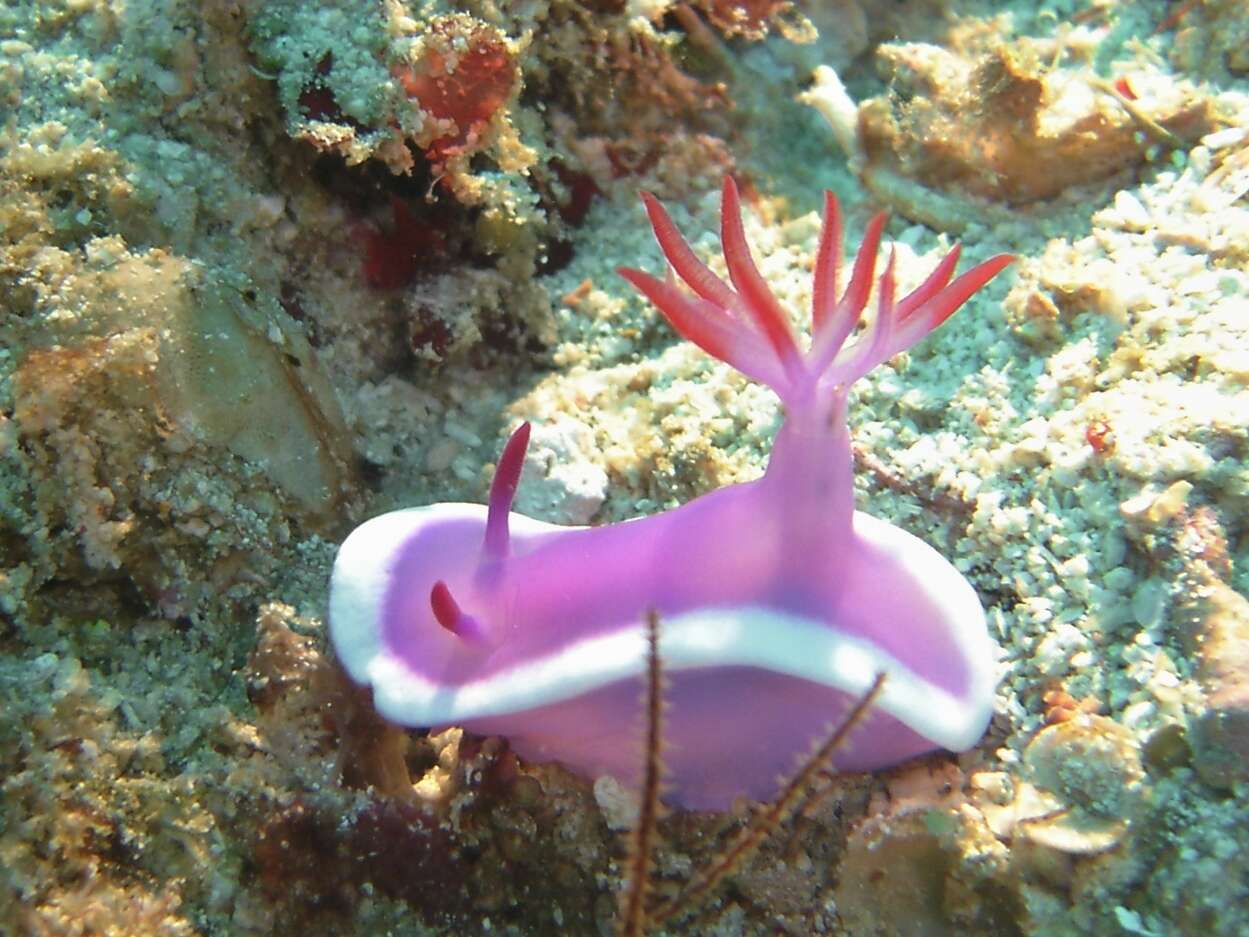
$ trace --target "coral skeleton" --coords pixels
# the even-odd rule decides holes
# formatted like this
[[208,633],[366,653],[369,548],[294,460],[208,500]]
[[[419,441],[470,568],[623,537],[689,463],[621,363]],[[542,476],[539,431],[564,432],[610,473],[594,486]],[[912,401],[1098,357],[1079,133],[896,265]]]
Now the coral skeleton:
[[[669,512],[601,527],[559,527],[510,512],[529,434],[527,423],[514,432],[500,460],[487,506],[453,503],[395,511],[367,521],[344,541],[334,565],[330,603],[331,632],[338,655],[352,678],[371,687],[380,713],[406,726],[461,726],[478,733],[504,735],[523,758],[560,761],[586,776],[638,781],[634,716],[647,662],[646,615],[662,616],[667,698],[668,800],[691,808],[725,808],[738,794],[767,800],[798,755],[850,712],[882,673],[888,678],[858,732],[832,758],[838,770],[871,770],[938,748],[963,750],[977,743],[992,713],[996,653],[975,590],[945,557],[910,533],[854,509],[851,446],[845,416],[848,387],[871,368],[923,339],[1012,260],[1000,255],[953,279],[959,251],[953,248],[918,289],[896,299],[893,255],[877,280],[874,267],[886,218],[873,218],[843,291],[841,285],[842,218],[836,198],[828,193],[815,265],[810,348],[802,352],[785,313],[754,263],[744,233],[737,187],[725,179],[721,236],[730,283],[699,261],[654,196],[642,196],[656,237],[680,284],[635,270],[620,271],[686,339],[777,392],[786,410],[765,474],[758,480],[713,491]],[[875,281],[875,317],[858,330]]]

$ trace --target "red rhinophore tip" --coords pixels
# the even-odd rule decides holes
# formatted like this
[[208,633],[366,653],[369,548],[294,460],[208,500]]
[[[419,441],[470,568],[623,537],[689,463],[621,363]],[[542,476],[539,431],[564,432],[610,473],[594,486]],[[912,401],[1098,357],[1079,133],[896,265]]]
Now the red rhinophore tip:
[[444,581],[440,580],[431,588],[430,605],[436,620],[446,631],[472,644],[488,644],[485,632],[480,623],[472,616],[464,613],[457,604]]
[[431,589],[430,600],[431,608],[437,621],[444,629],[453,634],[459,634],[459,624],[463,614],[452,596],[448,587],[443,580],[438,580]]
[[531,432],[531,424],[526,420],[513,432],[502,451],[490,489],[486,531],[484,537],[483,551],[486,557],[492,559],[502,559],[507,555],[509,539],[508,515],[517,489]]

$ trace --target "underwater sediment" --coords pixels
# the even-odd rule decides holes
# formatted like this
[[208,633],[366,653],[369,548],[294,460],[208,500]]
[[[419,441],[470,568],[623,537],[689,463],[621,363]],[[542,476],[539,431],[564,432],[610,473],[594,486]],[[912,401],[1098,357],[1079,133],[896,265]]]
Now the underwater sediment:
[[[535,427],[516,505],[546,522],[593,525],[656,513],[762,472],[780,416],[774,396],[676,337],[615,269],[663,270],[637,193],[655,192],[704,261],[723,274],[716,238],[721,178],[737,178],[760,271],[796,319],[808,307],[822,188],[839,194],[851,244],[881,208],[900,286],[913,290],[957,239],[967,266],[1005,250],[1019,259],[932,337],[856,383],[848,407],[859,506],[937,547],[973,583],[1003,654],[993,722],[974,750],[834,780],[835,793],[779,831],[673,934],[1239,934],[1249,931],[1249,660],[1249,511],[1249,16],[1234,2],[1103,4],[665,2],[17,2],[0,11],[0,930],[18,934],[613,933],[635,803],[629,790],[517,758],[502,738],[395,728],[341,674],[326,641],[326,590],[336,546],[358,521],[393,507],[485,499],[502,440],[522,418]],[[710,862],[749,812],[670,812],[660,821],[653,889],[662,897]]]

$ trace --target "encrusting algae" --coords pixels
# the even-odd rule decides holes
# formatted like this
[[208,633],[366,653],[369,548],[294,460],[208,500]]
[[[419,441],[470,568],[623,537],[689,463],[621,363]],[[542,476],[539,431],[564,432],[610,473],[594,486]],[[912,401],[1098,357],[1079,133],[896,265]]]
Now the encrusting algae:
[[[974,584],[1004,655],[994,721],[978,747],[869,776],[828,776],[827,796],[786,823],[669,934],[1238,935],[1249,931],[1249,810],[1245,809],[1249,454],[1249,17],[1238,3],[1020,4],[991,11],[957,0],[906,3],[573,2],[506,4],[348,0],[338,3],[15,2],[0,8],[0,932],[19,934],[614,933],[631,864],[621,833],[632,793],[517,758],[499,738],[409,732],[383,722],[327,653],[324,607],[334,547],[353,523],[398,505],[484,499],[504,428],[527,418],[535,427],[517,504],[543,519],[585,524],[642,516],[759,473],[780,415],[767,393],[678,341],[613,272],[621,265],[661,270],[636,194],[653,191],[715,272],[716,191],[725,172],[739,181],[762,275],[787,309],[807,309],[821,189],[838,192],[852,242],[882,207],[901,291],[913,289],[957,236],[970,265],[1002,250],[1021,258],[932,341],[894,358],[856,386],[849,408],[860,506],[938,546]],[[667,812],[654,826],[651,908],[678,894],[763,809],[741,804],[724,813]]]

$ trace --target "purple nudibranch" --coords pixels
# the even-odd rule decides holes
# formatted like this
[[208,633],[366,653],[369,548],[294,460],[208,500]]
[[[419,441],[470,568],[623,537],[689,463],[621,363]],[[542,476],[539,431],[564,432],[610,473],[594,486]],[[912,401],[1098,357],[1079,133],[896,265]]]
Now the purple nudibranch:
[[786,412],[765,473],[759,480],[713,491],[669,512],[602,527],[560,527],[510,512],[528,437],[528,423],[513,433],[499,462],[488,505],[449,503],[392,512],[365,522],[344,541],[334,565],[330,596],[330,629],[336,652],[352,679],[370,686],[379,713],[413,728],[460,725],[476,733],[505,735],[522,758],[559,761],[590,778],[608,774],[631,783],[639,770],[640,679],[646,668],[645,613],[658,610],[667,687],[667,799],[692,808],[725,808],[737,794],[766,799],[809,747],[884,671],[889,677],[872,715],[836,757],[840,770],[871,770],[938,748],[963,751],[979,741],[992,712],[997,654],[974,588],[938,551],[901,529],[853,509],[852,450],[845,419],[848,386],[875,366],[921,340],[1014,259],[1001,254],[952,279],[959,252],[955,246],[920,287],[896,301],[892,254],[878,283],[876,317],[855,336],[872,285],[884,216],[872,219],[843,293],[838,288],[843,233],[837,200],[828,192],[814,272],[811,348],[804,353],[749,253],[735,183],[724,180],[721,237],[731,286],[698,260],[655,197],[642,196],[660,247],[686,289],[636,270],[620,271],[686,339],[776,391]]

